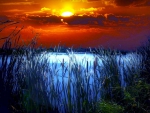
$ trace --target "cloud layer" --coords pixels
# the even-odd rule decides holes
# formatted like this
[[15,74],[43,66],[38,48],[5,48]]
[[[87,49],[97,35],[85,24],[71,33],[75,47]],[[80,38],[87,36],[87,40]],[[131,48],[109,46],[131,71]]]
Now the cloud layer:
[[145,6],[150,5],[150,1],[148,0],[115,0],[115,4],[119,6],[130,6],[128,5],[137,6],[142,6],[147,5]]

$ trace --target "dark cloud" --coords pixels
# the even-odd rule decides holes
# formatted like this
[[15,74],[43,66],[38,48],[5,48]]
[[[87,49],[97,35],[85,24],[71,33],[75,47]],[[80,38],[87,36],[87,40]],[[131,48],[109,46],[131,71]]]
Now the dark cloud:
[[146,5],[147,4],[148,5],[149,4],[149,0],[115,0],[116,5],[121,6],[127,6],[132,5],[136,6],[141,5]]
[[121,16],[117,18],[120,20],[118,21],[125,22],[129,22],[130,18],[131,17],[128,17],[124,16],[126,17]]
[[0,22],[8,20],[8,17],[4,15],[0,15]]
[[96,17],[89,16],[83,15],[85,16],[74,16],[70,18],[64,18],[64,22],[68,23],[70,25],[90,25],[88,24],[95,25],[99,25],[103,26],[103,23],[105,19],[105,17],[100,15]]
[[28,22],[35,25],[43,25],[54,24],[58,24],[62,23],[60,18],[56,16],[45,17],[35,16],[28,16],[27,18],[27,22]]
[[148,0],[146,2],[142,4],[138,4],[137,6],[150,6],[150,1]]
[[117,16],[113,14],[107,14],[107,19],[108,21],[119,22],[130,22],[128,21],[132,18],[131,17],[127,16]]
[[107,18],[108,20],[118,22],[119,21],[118,17],[114,16],[116,15],[110,14],[106,16],[108,17]]

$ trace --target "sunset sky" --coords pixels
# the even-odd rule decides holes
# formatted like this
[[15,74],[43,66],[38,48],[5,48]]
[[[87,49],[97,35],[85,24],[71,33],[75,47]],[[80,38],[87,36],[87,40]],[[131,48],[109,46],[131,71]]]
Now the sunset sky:
[[[0,23],[7,19],[17,21],[19,22],[19,24],[13,25],[8,27],[1,32],[0,33],[0,38],[7,36],[10,34],[17,25],[18,29],[23,26],[25,27],[21,32],[22,40],[26,43],[30,42],[31,38],[38,34],[39,36],[39,43],[44,46],[48,47],[60,44],[60,45],[64,45],[68,47],[72,46],[77,47],[96,47],[101,46],[113,48],[129,50],[130,49],[134,49],[144,43],[150,36],[150,0],[0,0]],[[4,26],[0,24],[0,29]]]

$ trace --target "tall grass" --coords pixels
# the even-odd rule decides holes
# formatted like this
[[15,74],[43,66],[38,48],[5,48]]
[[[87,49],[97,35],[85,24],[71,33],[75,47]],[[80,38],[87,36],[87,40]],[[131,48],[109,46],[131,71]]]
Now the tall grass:
[[[15,67],[16,61],[15,57],[12,57],[16,55],[9,56],[8,51],[10,51],[13,44],[12,43],[12,39],[13,39],[15,43],[14,44],[14,46],[18,48],[19,50],[19,47],[15,45],[17,43],[18,43],[20,36],[18,36],[18,35],[20,31],[20,29],[17,33],[16,31],[15,33],[16,29],[14,29],[11,34],[5,37],[1,37],[0,40],[1,41],[3,41],[3,45],[1,47],[1,53],[0,62],[1,60],[0,69],[0,88],[1,86],[0,91],[1,94],[0,99],[0,111],[7,112],[9,112],[10,107],[13,102],[14,104],[14,101],[11,95],[13,87],[14,82],[14,78],[12,77],[14,77],[12,73],[14,72],[12,71],[16,71],[17,74],[17,70],[19,65],[18,66],[19,62],[19,59],[17,59],[18,62],[16,66]],[[0,21],[0,27],[1,25],[0,32],[0,33],[9,26],[17,24],[19,22],[16,22],[8,20],[6,21]]]
[[[69,51],[67,52],[69,59],[69,63],[64,61],[59,61],[55,63],[54,62],[50,63],[51,59],[49,61],[50,56],[46,56],[46,51],[41,54],[36,54],[34,50],[27,50],[24,55],[24,60],[22,60],[22,64],[19,70],[20,75],[16,78],[21,81],[17,83],[17,87],[20,91],[22,95],[22,105],[25,111],[23,112],[33,112],[35,109],[37,113],[44,109],[48,112],[49,110],[52,111],[64,113],[68,112],[71,113],[80,113],[84,112],[88,113],[92,112],[96,112],[98,108],[98,102],[109,101],[114,102],[119,105],[123,103],[125,97],[128,92],[128,87],[134,86],[137,81],[137,78],[140,73],[140,63],[141,57],[138,57],[138,54],[134,53],[136,57],[137,55],[135,62],[133,61],[135,57],[128,58],[128,64],[124,64],[123,56],[115,51],[109,50],[104,50],[100,48],[97,53],[103,53],[103,55],[95,54],[95,59],[93,63],[93,67],[89,69],[89,61],[83,58],[81,64],[76,57],[74,51]],[[139,58],[139,64],[136,63],[137,61]],[[122,68],[122,73],[120,72]],[[82,65],[85,64],[85,67]],[[134,65],[135,63],[138,65]],[[53,53],[50,54],[53,55]]]

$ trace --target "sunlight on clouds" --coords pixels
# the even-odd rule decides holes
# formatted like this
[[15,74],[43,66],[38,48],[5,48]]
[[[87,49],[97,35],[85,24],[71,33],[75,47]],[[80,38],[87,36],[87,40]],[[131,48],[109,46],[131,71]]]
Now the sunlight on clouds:
[[107,6],[115,6],[114,1],[112,0],[102,0],[102,3]]
[[97,11],[97,8],[90,7],[92,8],[86,8],[88,9],[82,8],[81,7],[80,11]]
[[44,12],[48,12],[52,14],[52,15],[61,16],[65,16],[80,15],[96,15],[101,12],[104,8],[105,7],[93,8],[95,7],[85,8],[75,9],[71,6],[68,4],[66,4],[62,7],[64,8],[58,9],[52,9],[45,7],[41,8],[41,10],[39,11]]
[[41,9],[42,12],[49,11],[52,9],[44,7],[42,8]]
[[73,14],[73,13],[69,11],[66,11],[62,13],[61,16],[68,17],[72,16]]
[[81,14],[81,16],[86,15],[94,16],[98,16],[100,13],[104,8],[104,7],[95,8],[91,7],[89,8],[81,8],[78,10],[76,10],[76,15],[80,16]]
[[61,8],[59,12],[61,16],[72,16],[75,12],[75,11],[71,5],[69,4],[64,4],[63,8],[62,9]]

